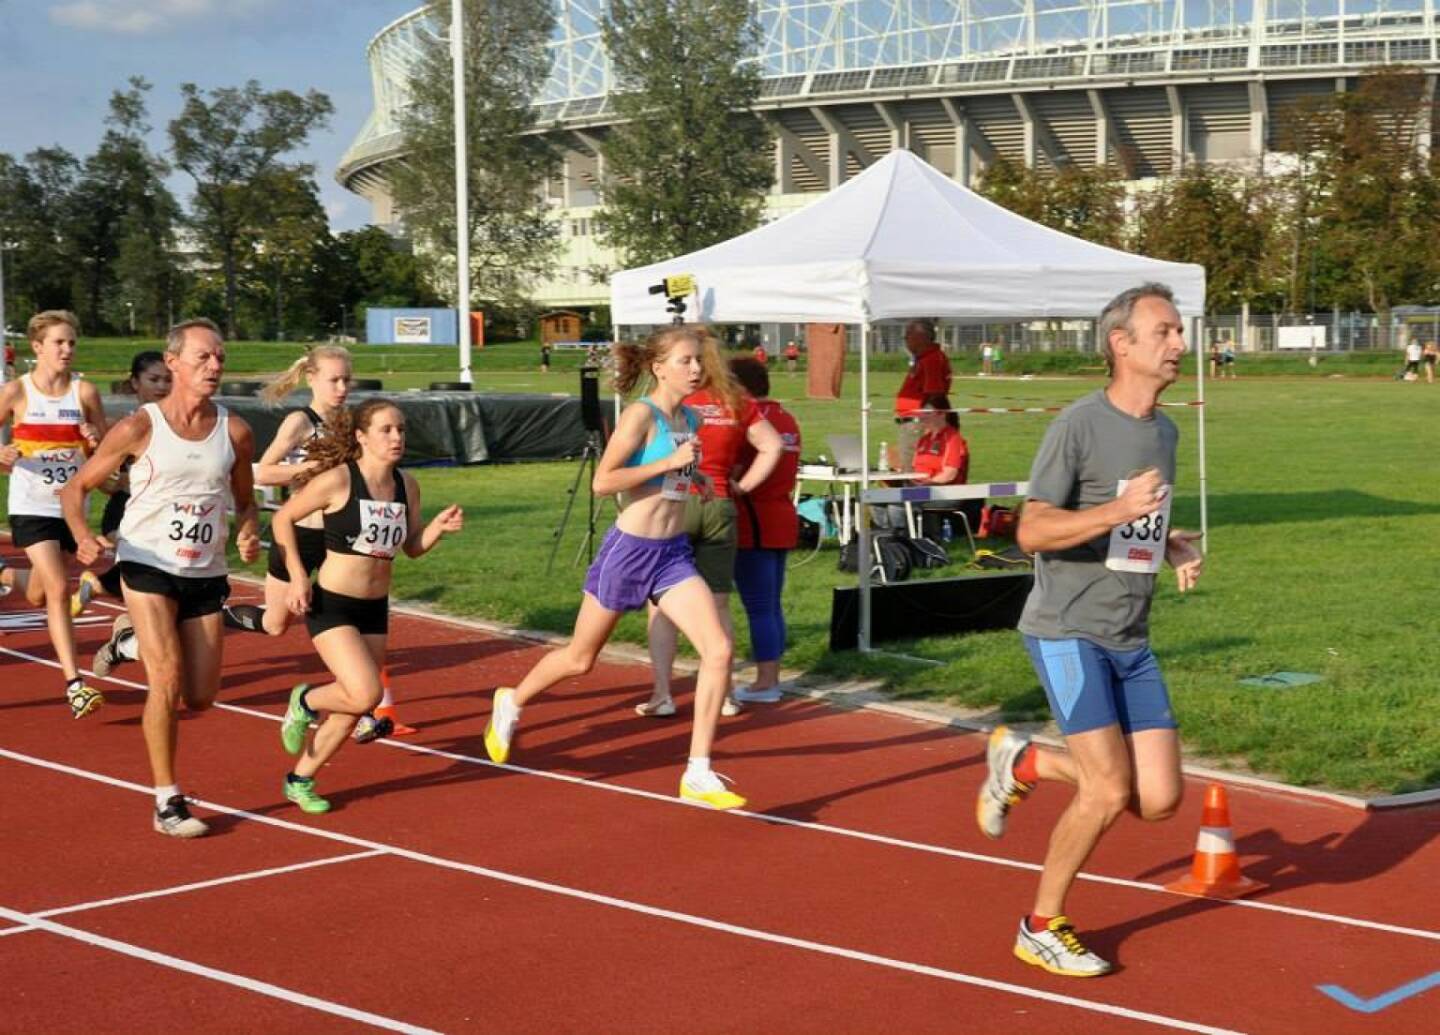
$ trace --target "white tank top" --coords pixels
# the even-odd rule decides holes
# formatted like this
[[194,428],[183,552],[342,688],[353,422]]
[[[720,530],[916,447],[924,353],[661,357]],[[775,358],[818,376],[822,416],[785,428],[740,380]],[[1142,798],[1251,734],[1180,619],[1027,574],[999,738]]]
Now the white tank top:
[[187,441],[174,433],[157,404],[148,402],[141,408],[150,418],[152,432],[144,453],[133,463],[130,473],[131,496],[119,529],[118,560],[141,563],[181,577],[214,577],[228,574],[226,544],[234,451],[228,431],[228,410],[217,405],[217,419],[211,434],[202,441]]
[[46,397],[37,388],[28,372],[20,378],[24,397],[24,410],[13,415],[12,442],[21,453],[11,472],[8,496],[9,514],[62,517],[58,494],[84,463],[87,445],[80,431],[84,416],[78,396],[79,379],[72,375],[66,393],[58,398]]

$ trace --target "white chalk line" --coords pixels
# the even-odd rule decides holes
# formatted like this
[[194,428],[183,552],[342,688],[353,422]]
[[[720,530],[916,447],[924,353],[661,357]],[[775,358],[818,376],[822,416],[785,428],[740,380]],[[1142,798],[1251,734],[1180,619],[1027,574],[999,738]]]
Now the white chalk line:
[[[1089,1000],[819,942],[650,905],[433,855],[356,836],[294,823],[197,798],[196,805],[213,811],[288,831],[329,840],[428,865],[473,875],[520,887],[758,941],[1009,994],[1202,1035],[1240,1035],[1235,1031],[1093,1000]],[[150,796],[152,788],[102,774],[0,748],[2,758]],[[58,925],[44,918],[0,908],[0,918],[87,940],[100,937]],[[234,984],[250,980],[157,954],[156,961],[185,969]],[[116,942],[104,946],[146,959],[149,951]],[[294,993],[258,981],[256,990],[282,998]],[[393,1030],[420,1031],[414,1028],[397,1028]]]

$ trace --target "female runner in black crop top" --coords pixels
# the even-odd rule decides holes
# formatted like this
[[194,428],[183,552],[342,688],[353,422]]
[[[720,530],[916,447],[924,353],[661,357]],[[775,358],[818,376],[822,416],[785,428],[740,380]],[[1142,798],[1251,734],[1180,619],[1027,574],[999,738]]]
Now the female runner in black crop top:
[[[308,458],[316,467],[299,481],[303,487],[283,506],[272,521],[272,535],[283,548],[290,579],[285,604],[293,615],[307,614],[313,644],[336,681],[312,688],[302,684],[293,689],[281,732],[283,745],[291,755],[301,754],[310,722],[326,712],[308,746],[285,781],[284,795],[308,813],[326,812],[331,805],[314,791],[314,776],[351,733],[358,719],[382,700],[381,671],[384,661],[393,557],[400,551],[417,558],[432,549],[445,534],[461,531],[462,510],[452,503],[426,525],[420,523],[420,493],[415,479],[398,468],[405,451],[405,419],[397,407],[385,399],[371,399],[335,417],[324,436],[309,447]],[[326,553],[312,588],[299,553],[294,523],[317,511],[323,514]]]

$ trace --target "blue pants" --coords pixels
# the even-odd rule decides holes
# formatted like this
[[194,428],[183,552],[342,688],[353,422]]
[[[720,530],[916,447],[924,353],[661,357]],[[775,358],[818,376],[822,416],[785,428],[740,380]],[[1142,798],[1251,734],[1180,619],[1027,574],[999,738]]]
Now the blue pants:
[[735,582],[747,614],[755,662],[777,661],[784,651],[786,627],[781,603],[788,551],[775,549],[752,549],[738,550],[735,567]]
[[1064,734],[1071,735],[1117,724],[1125,735],[1147,729],[1177,729],[1167,688],[1154,655],[1148,646],[1129,651],[1113,651],[1083,639],[1053,640],[1023,634],[1023,640],[1049,700],[1054,717]]

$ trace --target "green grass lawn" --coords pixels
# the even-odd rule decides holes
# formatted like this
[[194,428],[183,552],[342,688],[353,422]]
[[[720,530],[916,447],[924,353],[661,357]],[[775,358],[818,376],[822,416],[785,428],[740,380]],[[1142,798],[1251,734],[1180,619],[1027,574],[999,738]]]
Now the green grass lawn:
[[[1209,386],[1208,427],[1210,554],[1200,589],[1181,598],[1166,572],[1153,611],[1152,637],[1172,690],[1190,754],[1230,760],[1291,782],[1363,792],[1393,792],[1440,785],[1440,666],[1433,629],[1440,536],[1440,495],[1435,489],[1433,431],[1440,414],[1440,387],[1392,382],[1390,356],[1329,359],[1314,376],[1299,357],[1279,357],[1285,377],[1248,378]],[[556,463],[418,470],[428,513],[453,500],[466,508],[466,530],[423,561],[397,563],[396,594],[452,612],[567,633],[577,608],[585,563],[572,564],[582,540],[584,498],[568,526],[552,575],[544,567],[576,466]],[[931,638],[887,646],[938,664],[827,650],[831,589],[855,579],[837,572],[834,545],[789,573],[786,608],[791,624],[787,665],[837,677],[883,679],[896,698],[938,700],[1024,719],[1045,716],[1045,700],[1014,631]],[[973,482],[1023,478],[1050,415],[967,416]],[[1101,385],[1095,376],[956,381],[956,405],[1024,407],[1063,404]],[[773,393],[801,419],[807,458],[824,451],[824,435],[857,427],[857,377],[847,377],[844,401],[805,401],[803,377],[777,373]],[[543,377],[532,365],[533,345],[492,348],[477,366],[478,387],[506,391],[573,391],[575,379],[566,368]],[[1174,522],[1198,527],[1197,409],[1171,409],[1182,436]],[[887,413],[899,373],[884,370],[872,376],[872,443],[896,437]],[[1238,679],[1275,670],[1318,672],[1323,682],[1281,690],[1241,688]],[[451,376],[439,365],[386,376],[386,388],[400,389]],[[618,635],[643,643],[643,620],[627,615]],[[736,604],[739,655],[749,648],[743,615]],[[1171,389],[1170,400],[1194,398],[1193,380]],[[270,366],[273,371],[284,346],[264,345]],[[615,513],[608,503],[601,508],[602,532]],[[230,369],[249,346],[232,347]]]

